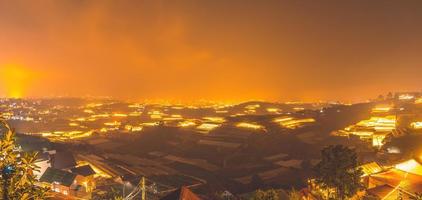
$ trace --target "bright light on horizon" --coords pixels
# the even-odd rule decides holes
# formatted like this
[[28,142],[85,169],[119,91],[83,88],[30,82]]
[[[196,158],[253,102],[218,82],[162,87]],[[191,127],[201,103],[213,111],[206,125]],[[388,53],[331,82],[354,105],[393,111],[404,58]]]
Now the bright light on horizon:
[[6,97],[11,98],[22,98],[26,95],[25,91],[26,93],[27,88],[31,81],[33,74],[32,72],[21,65],[17,64],[3,64],[5,65],[0,65],[0,81],[2,84],[4,88],[3,88],[6,94]]

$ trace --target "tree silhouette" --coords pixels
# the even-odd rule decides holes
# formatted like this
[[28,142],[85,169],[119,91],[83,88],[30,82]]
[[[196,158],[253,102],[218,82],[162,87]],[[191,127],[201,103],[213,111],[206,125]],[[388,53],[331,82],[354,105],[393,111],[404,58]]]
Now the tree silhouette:
[[335,146],[329,146],[325,148],[321,151],[322,156],[322,160],[316,165],[315,169],[316,173],[316,177],[315,181],[321,188],[326,190],[331,196],[329,191],[333,190],[334,199],[338,199],[342,200],[354,196],[362,187],[360,180],[362,173],[361,169],[358,167],[357,156],[355,151],[341,145],[337,145]]
[[289,190],[288,196],[288,200],[301,200],[303,199],[302,196],[299,191],[298,191],[293,188],[290,192]]
[[103,194],[99,195],[95,195],[93,196],[93,200],[123,200],[123,198],[121,192],[117,191],[119,190],[112,187],[110,188],[112,189]]
[[35,185],[36,179],[33,172],[38,169],[34,163],[36,159],[36,153],[32,153],[20,152],[18,147],[15,142],[14,133],[9,126],[4,120],[0,120],[0,130],[2,134],[2,138],[0,141],[0,163],[1,175],[0,182],[1,186],[0,191],[2,199],[7,200],[30,200],[38,200],[45,199],[48,189],[40,187]]
[[273,189],[269,189],[271,190],[265,190],[267,191],[261,190],[256,190],[253,195],[250,199],[251,200],[278,200],[280,199],[279,195],[277,191]]

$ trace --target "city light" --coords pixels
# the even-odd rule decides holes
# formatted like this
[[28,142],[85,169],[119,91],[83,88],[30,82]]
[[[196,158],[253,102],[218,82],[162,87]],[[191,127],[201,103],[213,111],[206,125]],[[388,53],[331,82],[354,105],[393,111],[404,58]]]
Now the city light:
[[182,121],[184,122],[179,122],[178,125],[180,127],[189,127],[196,126],[196,123],[192,121]]
[[281,110],[277,108],[267,108],[267,110],[266,108],[267,112],[274,113],[279,113]]
[[392,115],[388,115],[390,116],[380,117],[371,117],[370,119],[361,121],[356,124],[357,127],[368,127],[372,128],[376,131],[390,131],[396,128],[396,117]]
[[116,113],[112,115],[114,116],[112,117],[126,117],[129,115],[121,113]]
[[391,111],[392,107],[391,106],[381,105],[379,106],[377,106],[372,109],[372,112],[375,113],[385,113]]
[[69,126],[72,126],[75,127],[80,125],[77,123],[69,123]]
[[25,94],[25,92],[30,85],[30,83],[34,77],[36,75],[28,69],[21,65],[17,64],[8,64],[2,65],[0,62],[0,83],[5,87],[7,95],[7,97],[14,98],[22,98]]
[[258,130],[263,130],[264,128],[263,126],[255,123],[241,122],[239,123],[238,124],[237,122],[236,127],[241,128],[251,129]]
[[422,169],[421,166],[416,160],[412,159],[395,165],[395,168],[406,172],[414,172],[415,170],[419,173],[422,173]]
[[120,126],[121,124],[121,122],[115,121],[113,122],[108,122],[104,123],[104,125],[109,126]]
[[399,99],[402,100],[411,100],[415,98],[415,96],[410,94],[401,94],[400,96],[399,94]]
[[[396,129],[396,115],[386,115],[384,116],[373,116],[368,119],[359,121],[358,123],[348,126],[343,129],[336,132],[336,135],[343,136],[347,136],[352,135],[359,136],[362,140],[366,140],[370,139],[372,142],[372,146],[377,147],[382,147],[384,144],[384,140],[392,131]],[[383,113],[391,111],[391,106],[377,106],[372,109],[372,113]]]
[[219,123],[224,123],[226,120],[222,117],[203,117],[203,119],[210,122]]
[[419,122],[413,122],[410,124],[413,129],[422,129],[422,122],[418,121]]
[[198,130],[203,132],[206,133],[210,132],[210,131],[215,129],[221,126],[218,124],[204,123],[200,125],[195,129],[199,129]]
[[280,126],[290,129],[294,129],[300,127],[311,124],[315,122],[315,119],[311,118],[297,119],[292,117],[284,116],[285,117],[280,117],[273,120],[273,122],[280,124]]

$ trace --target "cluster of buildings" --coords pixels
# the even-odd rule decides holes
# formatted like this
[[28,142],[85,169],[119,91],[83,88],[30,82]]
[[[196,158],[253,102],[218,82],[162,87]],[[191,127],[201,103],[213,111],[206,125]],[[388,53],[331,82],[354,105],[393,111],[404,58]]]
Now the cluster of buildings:
[[74,198],[91,199],[92,193],[96,187],[95,177],[97,173],[94,170],[89,164],[79,166],[71,152],[66,152],[46,151],[38,155],[35,165],[39,167],[39,171],[34,172],[38,180],[37,184],[41,186],[50,188],[54,195],[59,197],[61,196],[66,199]]
[[353,125],[347,127],[342,130],[340,130],[335,134],[339,136],[348,136],[352,135],[357,136],[361,139],[367,141],[371,142],[373,147],[381,147],[385,138],[389,135],[393,133],[396,128],[396,116],[392,115],[389,115],[381,117],[380,116],[372,117],[366,120],[363,120]]
[[[49,195],[55,199],[92,199],[96,194],[105,193],[104,188],[97,190],[97,181],[104,181],[103,176],[105,172],[90,164],[85,161],[80,161],[75,158],[71,152],[63,151],[53,151],[45,151],[37,156],[35,163],[39,170],[33,172],[37,180],[36,185],[49,188],[51,194]],[[126,176],[114,177],[108,176],[106,177],[113,181],[108,183],[108,184],[120,186],[118,187],[123,189],[123,194],[118,194],[126,197],[147,199],[146,194],[155,196],[153,199],[168,200],[175,200],[179,199],[190,200],[201,200],[200,196],[192,192],[189,188],[184,186],[170,190],[166,190],[161,193],[157,190],[158,186],[153,183],[146,186],[144,178],[139,179],[131,175]],[[143,186],[138,185],[141,179]]]
[[[306,109],[319,109],[327,104],[318,103],[314,104],[298,102],[278,103],[250,102],[239,104],[229,104],[210,102],[193,103],[189,105],[165,103],[130,103],[105,99],[78,99],[55,98],[51,99],[0,99],[0,117],[9,121],[16,129],[20,133],[45,137],[52,141],[66,142],[72,140],[80,140],[91,136],[96,133],[103,134],[111,134],[116,132],[135,133],[142,131],[147,127],[162,126],[178,127],[206,134],[228,123],[226,118],[259,115],[271,115],[278,116],[286,114],[287,118],[276,119],[274,122],[285,128],[293,129],[307,123],[312,123],[314,119],[300,119],[288,118],[289,114]],[[244,121],[232,125],[238,128],[265,130],[264,126],[255,121]]]
[[[366,199],[393,200],[409,200],[418,199],[422,193],[422,165],[420,159],[411,159],[389,166],[382,166],[376,162],[372,162],[361,165],[360,167],[363,173],[361,177],[361,182],[364,188],[363,188],[351,199]],[[328,193],[317,186],[313,181],[309,181],[309,184],[308,188],[301,190],[300,194],[303,200],[319,200],[321,195],[327,195]]]
[[374,162],[362,166],[365,172],[363,179],[367,194],[377,197],[381,199],[389,200],[402,199],[409,199],[416,198],[418,194],[421,194],[422,190],[422,166],[419,160],[411,159],[395,165],[387,167],[383,167]]
[[[97,142],[103,140],[112,140],[110,136],[115,133],[138,133],[150,127],[162,126],[175,127],[195,133],[199,145],[221,149],[238,149],[249,134],[278,132],[273,129],[290,131],[292,130],[317,124],[317,115],[299,115],[312,107],[317,113],[323,105],[312,106],[300,103],[278,104],[251,103],[238,105],[215,104],[199,105],[151,104],[137,104],[109,101],[90,103],[66,104],[29,100],[4,100],[0,105],[0,112],[2,116],[12,122],[20,133],[45,137],[52,141],[69,142],[88,141],[92,135],[100,135],[101,137],[91,137]],[[392,99],[377,101],[371,112],[371,116],[364,120],[359,121],[335,132],[335,136],[343,136],[347,137],[356,136],[378,148],[382,147],[389,137],[399,137],[403,135],[422,131],[422,121],[421,114],[422,99],[420,94],[398,94]],[[101,165],[92,161],[97,166],[84,162],[77,162],[71,153],[67,152],[46,151],[40,154],[36,162],[40,169],[36,174],[40,185],[50,187],[55,195],[71,198],[90,199],[97,186],[98,177],[102,172],[95,167],[110,164],[104,161]],[[382,166],[375,162],[369,163],[362,166],[365,174],[362,178],[368,194],[385,199],[401,196],[410,197],[422,191],[422,167],[419,159],[413,159],[391,166]],[[278,154],[274,157],[269,157],[264,160],[280,168],[258,174],[262,179],[275,177],[287,170],[294,171],[301,168],[304,160],[298,159],[289,159],[287,154]],[[208,169],[212,172],[215,167],[201,160],[190,159],[169,155],[160,157],[167,162],[174,162],[183,163]],[[187,188],[182,188],[166,196],[168,200],[181,195],[185,199],[201,199]],[[239,182],[251,182],[252,176],[240,177]],[[116,168],[125,168],[131,172],[132,168],[117,163]],[[135,161],[132,156],[126,160]],[[308,137],[304,133],[300,137]],[[139,162],[147,161],[139,158]],[[315,160],[308,160],[312,164]]]
[[276,123],[281,124],[279,125],[285,128],[292,129],[294,129],[300,127],[301,127],[312,124],[315,122],[315,119],[311,118],[303,118],[299,119],[291,116],[282,116],[284,117],[279,117],[273,120]]
[[332,134],[339,136],[356,136],[365,141],[372,143],[372,146],[379,148],[383,146],[389,137],[398,137],[407,134],[420,132],[422,129],[422,98],[420,93],[398,93],[392,98],[385,100],[377,101],[375,106],[372,108],[371,117],[348,126],[341,130],[336,131]]

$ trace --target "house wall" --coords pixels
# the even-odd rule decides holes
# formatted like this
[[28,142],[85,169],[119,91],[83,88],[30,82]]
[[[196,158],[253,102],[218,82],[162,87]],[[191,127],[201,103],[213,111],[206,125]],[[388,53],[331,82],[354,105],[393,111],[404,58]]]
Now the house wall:
[[41,160],[43,161],[38,161],[34,163],[37,167],[39,167],[38,171],[34,171],[34,175],[35,175],[37,180],[39,180],[44,173],[47,169],[47,168],[51,167],[51,162],[50,164],[49,160]]
[[60,193],[67,196],[67,195],[71,195],[71,191],[69,187],[57,184],[52,184],[51,188],[52,190],[53,191],[57,193]]
[[[76,197],[83,198],[89,198],[91,195],[92,190],[90,190],[89,185],[89,179],[79,175],[77,175],[74,182],[71,186],[71,188],[73,188],[71,191],[71,195]],[[78,186],[82,186],[78,189],[80,190],[78,190],[73,189],[78,187]]]

